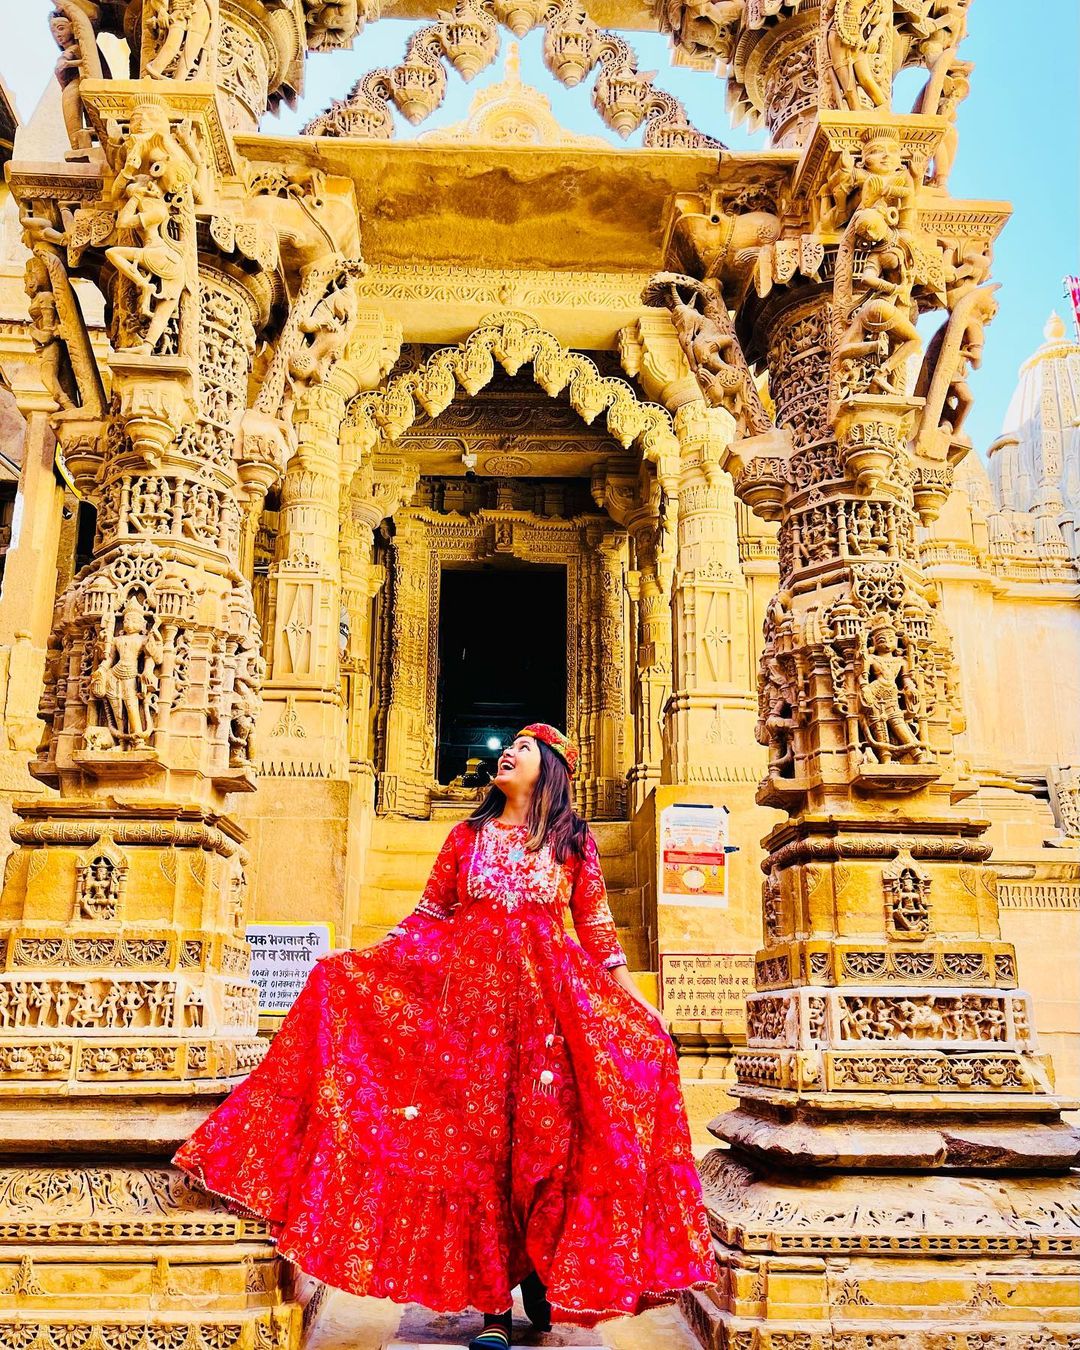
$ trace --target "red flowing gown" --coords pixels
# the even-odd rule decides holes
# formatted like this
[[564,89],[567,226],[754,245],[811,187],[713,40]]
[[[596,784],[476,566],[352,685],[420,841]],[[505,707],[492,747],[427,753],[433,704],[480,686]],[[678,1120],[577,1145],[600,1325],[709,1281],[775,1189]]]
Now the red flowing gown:
[[[503,1311],[530,1267],[545,1281],[555,1320],[586,1326],[674,1301],[680,1289],[713,1285],[716,1266],[681,1092],[675,1047],[653,1018],[608,972],[625,961],[612,918],[594,836],[589,831],[585,857],[558,862],[549,846],[526,851],[527,828],[494,821],[476,831],[464,821],[451,828],[416,908],[396,935],[319,962],[259,1065],[181,1147],[173,1160],[207,1189],[266,1219],[282,1256],[331,1286],[446,1311]],[[568,903],[580,945],[562,927]]]

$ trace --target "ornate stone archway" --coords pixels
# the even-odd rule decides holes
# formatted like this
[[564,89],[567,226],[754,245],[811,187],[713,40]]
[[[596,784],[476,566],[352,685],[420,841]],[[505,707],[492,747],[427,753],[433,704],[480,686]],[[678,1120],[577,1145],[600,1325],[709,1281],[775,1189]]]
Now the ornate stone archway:
[[637,444],[644,459],[655,464],[662,482],[674,483],[678,472],[679,445],[670,413],[659,405],[641,400],[627,380],[602,375],[593,361],[582,353],[572,351],[527,315],[512,312],[487,318],[462,343],[437,350],[418,369],[394,376],[383,389],[358,395],[349,402],[342,440],[353,447],[357,464],[375,450],[381,440],[396,442],[413,424],[421,408],[433,419],[448,408],[460,389],[472,398],[493,379],[497,364],[511,376],[530,364],[535,383],[553,398],[565,391],[569,403],[587,425],[604,412],[607,430],[625,449]]
[[[628,709],[626,664],[630,633],[628,517],[637,509],[659,521],[658,495],[648,486],[658,478],[676,486],[679,445],[668,410],[642,400],[625,380],[604,375],[589,357],[569,350],[527,316],[513,313],[484,321],[462,344],[437,350],[418,369],[398,374],[381,390],[356,396],[350,403],[342,433],[344,457],[359,465],[350,490],[370,520],[377,511],[394,520],[384,658],[393,674],[382,688],[372,755],[379,768],[379,809],[416,817],[428,815],[435,783],[437,632],[442,568],[503,557],[564,566],[567,572],[567,722],[582,746],[577,805],[589,816],[618,817],[626,810],[626,777],[634,759]],[[500,368],[512,377],[528,365],[535,383],[552,398],[562,393],[586,426],[603,416],[607,433],[625,449],[638,446],[641,458],[613,454],[591,476],[592,499],[602,510],[559,520],[516,508],[441,514],[406,506],[416,488],[417,474],[403,469],[402,456],[388,455],[386,442],[400,442],[422,413],[435,420],[462,394],[472,399],[490,384]],[[363,612],[353,620],[363,651],[368,647],[367,590],[356,590]]]

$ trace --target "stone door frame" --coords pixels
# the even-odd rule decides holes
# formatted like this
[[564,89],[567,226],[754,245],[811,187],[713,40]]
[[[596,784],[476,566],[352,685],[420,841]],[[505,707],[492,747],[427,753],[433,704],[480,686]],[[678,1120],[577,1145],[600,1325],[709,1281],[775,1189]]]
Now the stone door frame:
[[602,514],[557,520],[524,510],[482,509],[466,515],[405,506],[393,516],[395,532],[391,547],[393,578],[391,611],[380,660],[392,662],[388,704],[377,748],[378,813],[427,818],[441,786],[435,780],[439,614],[442,570],[509,558],[566,569],[567,723],[582,752],[574,790],[578,810],[588,817],[621,818],[625,813],[625,776],[629,766],[624,734],[628,605],[622,580],[626,563],[626,533]]

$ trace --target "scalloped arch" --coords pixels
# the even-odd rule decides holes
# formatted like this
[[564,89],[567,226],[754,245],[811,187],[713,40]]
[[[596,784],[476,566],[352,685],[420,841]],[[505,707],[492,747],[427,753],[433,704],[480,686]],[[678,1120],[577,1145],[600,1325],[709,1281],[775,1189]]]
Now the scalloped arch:
[[437,350],[419,369],[396,376],[382,390],[361,394],[351,399],[345,420],[364,455],[371,453],[381,436],[394,443],[414,425],[419,409],[436,419],[453,402],[459,387],[471,398],[480,392],[495,375],[496,363],[511,376],[530,363],[534,382],[552,398],[566,391],[570,404],[587,425],[604,412],[608,433],[625,448],[637,443],[645,459],[655,464],[662,482],[672,482],[677,475],[679,447],[670,413],[661,406],[640,400],[632,387],[622,379],[602,375],[589,356],[569,350],[527,316],[513,313],[485,320],[463,343]]

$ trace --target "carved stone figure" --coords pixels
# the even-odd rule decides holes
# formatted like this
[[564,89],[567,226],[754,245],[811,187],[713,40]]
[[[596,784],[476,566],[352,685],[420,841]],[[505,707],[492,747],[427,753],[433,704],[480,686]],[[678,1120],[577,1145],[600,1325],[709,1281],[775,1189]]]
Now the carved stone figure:
[[315,0],[306,6],[305,17],[308,45],[311,50],[330,50],[347,46],[355,34],[361,21],[356,0]]
[[[969,369],[978,369],[981,363],[986,326],[995,316],[998,310],[993,287],[982,287],[967,293],[958,302],[954,311],[929,342],[915,389],[916,395],[926,399],[916,440],[917,450],[934,458],[943,458],[949,445],[957,439],[973,401],[973,394],[967,382]],[[932,444],[935,440],[943,442],[940,448]]]
[[75,0],[57,0],[49,21],[50,32],[61,51],[54,70],[62,91],[61,109],[65,127],[72,150],[81,153],[89,149],[92,143],[91,131],[83,125],[81,86],[82,79],[102,79],[103,70],[95,39],[94,25],[98,18],[98,6],[92,3],[79,3]]
[[970,0],[934,0],[918,27],[920,36],[916,46],[918,57],[929,72],[927,83],[915,103],[913,111],[924,112],[940,111],[940,101],[950,68],[954,67],[957,50],[967,31],[967,12]]
[[324,381],[335,361],[342,355],[355,323],[358,305],[352,269],[344,265],[329,274],[319,291],[311,295],[298,317],[299,342],[289,358],[288,375],[293,398],[307,389]]
[[132,182],[127,189],[127,199],[117,218],[117,229],[131,231],[139,243],[113,246],[106,251],[106,256],[120,274],[133,284],[137,297],[139,315],[147,321],[141,337],[124,345],[148,354],[155,350],[178,311],[182,296],[190,283],[183,244],[173,237],[171,228],[175,211],[156,185],[150,182]]
[[889,227],[902,237],[914,235],[918,230],[917,207],[918,185],[916,175],[904,162],[901,145],[895,134],[874,130],[867,133],[857,161],[850,151],[841,154],[837,167],[828,177],[829,223],[834,226],[843,222],[847,215],[853,195],[857,193],[856,207],[859,213],[877,209]]
[[921,710],[921,700],[917,683],[907,656],[900,651],[897,633],[888,622],[878,621],[869,630],[869,649],[864,651],[859,686],[862,720],[866,742],[865,753],[870,762],[887,762],[893,759],[913,758],[918,763],[928,758],[928,752],[911,725]]
[[930,884],[929,879],[910,865],[894,869],[883,874],[883,886],[886,897],[886,925],[890,932],[901,937],[922,937],[930,932],[930,912],[927,898]]
[[73,379],[65,345],[62,339],[60,320],[47,266],[38,256],[32,256],[26,261],[24,290],[29,298],[30,334],[39,358],[39,369],[43,385],[62,411],[75,409]]
[[[104,412],[105,402],[101,379],[78,299],[67,272],[68,223],[57,203],[38,199],[31,204],[25,201],[20,203],[19,215],[24,243],[40,265],[39,269],[27,268],[26,279],[27,293],[41,294],[44,270],[53,303],[51,312],[45,301],[40,312],[41,338],[52,332],[63,348],[50,342],[44,352],[44,369],[49,372],[59,369],[62,382],[64,363],[60,352],[65,351],[72,378],[79,394],[79,404],[86,415],[99,416]],[[61,405],[59,417],[74,409]]]
[[[891,229],[885,214],[875,206],[858,210],[849,227],[857,247],[866,250],[859,281],[868,294],[856,307],[836,348],[836,360],[846,394],[865,388],[868,392],[894,395],[902,393],[908,359],[920,350],[921,341],[915,325],[912,298],[914,279],[910,256],[897,231]],[[864,361],[869,366],[864,375],[861,369]],[[845,375],[844,363],[850,363]]]
[[230,764],[236,768],[250,763],[253,757],[254,733],[261,704],[260,692],[266,668],[265,661],[261,654],[258,632],[247,635],[236,654],[229,727]]
[[[956,121],[960,105],[970,92],[970,76],[974,68],[973,63],[964,61],[952,61],[945,72],[937,104],[932,110],[936,115],[946,119],[947,125],[934,153],[933,171],[929,181],[932,186],[942,190],[946,189],[958,146],[958,136]],[[921,100],[914,111],[923,111]]]
[[91,693],[97,705],[97,725],[108,725],[123,745],[141,749],[147,745],[154,729],[154,711],[158,686],[158,669],[164,653],[156,622],[146,629],[147,612],[139,601],[132,596],[123,609],[119,634],[112,631],[113,620],[110,616],[102,653],[91,678]]
[[1051,800],[1059,828],[1064,836],[1069,840],[1080,839],[1080,768],[1071,765],[1054,767],[1050,770],[1048,784],[1051,790]]
[[202,992],[193,988],[188,994],[184,1003],[184,1023],[187,1028],[202,1028],[204,1024],[205,1008],[205,1002]]
[[715,287],[678,274],[660,273],[651,279],[643,294],[646,304],[667,307],[682,350],[707,402],[724,409],[756,431],[764,429],[768,422],[734,331],[723,297]]
[[332,255],[327,259],[311,264],[303,270],[301,284],[255,400],[254,411],[285,422],[290,422],[297,395],[310,387],[325,381],[333,364],[343,353],[355,323],[357,304],[354,278],[362,273],[364,266],[361,260]]
[[141,179],[152,179],[158,182],[163,194],[176,195],[189,188],[197,204],[205,195],[205,166],[192,126],[184,121],[173,126],[166,107],[151,99],[136,103],[131,115],[127,137],[123,139],[124,154],[111,190],[112,201],[123,203],[129,185]]
[[882,107],[889,103],[889,89],[883,86],[874,65],[884,49],[892,19],[891,4],[883,0],[828,0],[823,17],[827,63],[826,70],[836,107],[857,110],[863,106]]
[[147,0],[144,22],[145,31],[152,37],[157,49],[153,58],[144,65],[147,76],[157,79],[168,77],[178,80],[188,80],[201,72],[209,46],[214,24],[214,6],[212,0]]
[[[134,296],[120,295],[115,302],[116,311],[114,345],[147,354],[154,352],[179,316],[182,298],[197,285],[193,207],[205,196],[205,166],[191,126],[182,122],[173,128],[167,108],[153,101],[135,103],[122,156],[110,193],[118,208],[116,231],[129,239],[106,249],[106,257],[132,289]],[[194,346],[194,331],[186,341],[179,329],[168,345],[177,352]]]
[[744,0],[668,0],[665,9],[667,24],[676,42],[689,56],[700,57],[720,55],[729,41],[744,11]]
[[113,919],[117,917],[121,875],[118,869],[106,855],[99,855],[80,870],[77,879],[77,917],[92,920]]
[[959,300],[971,290],[985,283],[990,274],[992,263],[992,244],[987,239],[958,240],[947,249],[944,261],[947,271],[946,294],[945,301],[947,310],[954,310]]

